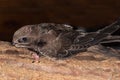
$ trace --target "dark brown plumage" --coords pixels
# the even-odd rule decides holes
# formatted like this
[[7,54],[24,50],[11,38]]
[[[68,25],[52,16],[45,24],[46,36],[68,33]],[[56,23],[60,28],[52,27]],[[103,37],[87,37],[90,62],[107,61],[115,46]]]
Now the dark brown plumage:
[[119,20],[117,21],[116,21],[112,24],[102,29],[95,32],[92,32],[88,33],[83,31],[85,30],[81,29],[73,29],[73,27],[69,25],[63,24],[45,23],[43,23],[35,25],[30,25],[24,26],[15,32],[15,33],[13,37],[13,44],[17,47],[22,47],[30,49],[36,52],[38,56],[39,55],[42,55],[47,57],[54,58],[52,57],[59,59],[71,56],[74,54],[78,54],[77,53],[82,51],[86,51],[87,49],[88,48],[92,46],[97,45],[101,43],[108,42],[120,41],[120,37],[119,36],[115,37],[111,36],[111,34],[120,28],[120,24]]

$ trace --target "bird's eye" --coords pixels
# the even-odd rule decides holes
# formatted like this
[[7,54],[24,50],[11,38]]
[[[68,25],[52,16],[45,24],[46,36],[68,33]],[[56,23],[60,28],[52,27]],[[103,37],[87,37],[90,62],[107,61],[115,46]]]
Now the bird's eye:
[[28,41],[28,38],[27,37],[23,37],[19,39],[18,42],[20,43],[24,43]]

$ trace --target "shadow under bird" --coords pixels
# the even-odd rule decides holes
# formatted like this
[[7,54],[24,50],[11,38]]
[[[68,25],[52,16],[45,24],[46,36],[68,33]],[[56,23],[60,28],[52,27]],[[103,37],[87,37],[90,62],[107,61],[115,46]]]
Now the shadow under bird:
[[120,27],[120,20],[116,20],[116,21],[102,29],[99,30],[95,32],[85,32],[83,28],[75,29],[71,26],[66,24],[60,24],[48,23],[44,23],[33,25],[27,25],[22,27],[15,32],[13,38],[13,45],[17,47],[23,47],[31,50],[36,52],[36,54],[34,54],[35,59],[38,60],[40,55],[46,56],[46,57],[50,58],[54,58],[59,59],[66,58],[75,54],[82,52],[89,50],[87,49],[93,46],[100,45],[102,43],[120,42],[120,36],[112,35],[111,34],[118,30]]

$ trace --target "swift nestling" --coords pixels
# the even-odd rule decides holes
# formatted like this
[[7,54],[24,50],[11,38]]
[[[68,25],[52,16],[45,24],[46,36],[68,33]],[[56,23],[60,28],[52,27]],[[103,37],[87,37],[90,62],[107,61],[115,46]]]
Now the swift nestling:
[[99,30],[95,32],[89,32],[89,33],[84,31],[84,29],[74,29],[72,26],[64,24],[45,23],[44,23],[33,25],[28,25],[24,26],[15,32],[13,38],[13,45],[15,45],[17,47],[22,47],[35,51],[38,56],[37,55],[37,60],[39,55],[47,56],[46,57],[59,59],[68,57],[83,51],[87,51],[88,48],[92,46],[98,45],[102,43],[113,42],[120,41],[120,37],[118,36],[112,36],[111,34],[120,28],[120,21],[118,20],[116,21],[110,25],[105,27],[105,28]]

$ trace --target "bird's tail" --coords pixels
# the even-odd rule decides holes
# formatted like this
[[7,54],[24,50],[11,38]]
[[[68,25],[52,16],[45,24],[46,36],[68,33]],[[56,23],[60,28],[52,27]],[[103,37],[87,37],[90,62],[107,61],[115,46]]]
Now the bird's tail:
[[120,27],[120,18],[113,23],[109,25],[104,28],[97,31],[99,33],[106,33],[111,34],[118,30]]
[[99,43],[106,43],[119,42],[120,44],[120,36],[109,36],[107,37],[103,40]]

